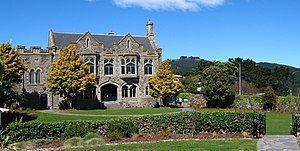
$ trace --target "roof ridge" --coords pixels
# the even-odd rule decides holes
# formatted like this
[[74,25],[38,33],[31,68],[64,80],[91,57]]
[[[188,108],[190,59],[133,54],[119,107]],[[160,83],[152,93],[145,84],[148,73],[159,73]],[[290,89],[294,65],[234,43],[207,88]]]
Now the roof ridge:
[[71,32],[53,32],[53,33],[66,34],[85,34],[85,33]]
[[[118,34],[111,35],[107,34],[103,34],[91,33],[90,31],[91,35],[95,36],[93,35],[106,36],[113,36],[117,37],[118,36],[122,36],[122,37],[127,35],[125,33],[124,35]],[[81,34],[82,35],[86,33],[85,31],[85,33],[71,32],[54,32],[52,33],[65,34]],[[147,36],[136,35],[132,35],[132,37],[137,37],[140,38],[138,37],[143,38],[147,38]]]

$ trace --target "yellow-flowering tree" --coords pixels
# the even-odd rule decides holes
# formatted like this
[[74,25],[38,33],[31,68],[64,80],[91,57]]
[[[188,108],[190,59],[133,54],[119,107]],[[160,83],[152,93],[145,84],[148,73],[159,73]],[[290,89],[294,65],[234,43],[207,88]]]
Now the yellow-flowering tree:
[[70,105],[71,103],[72,98],[79,94],[83,92],[90,91],[94,87],[96,82],[95,79],[94,74],[90,73],[89,74],[88,66],[84,64],[84,61],[82,57],[81,59],[79,54],[75,49],[74,45],[70,45],[66,47],[65,47],[59,56],[58,60],[51,65],[50,71],[47,79],[49,90],[54,94],[63,96],[65,101]]
[[3,104],[9,103],[10,99],[11,100],[15,98],[11,98],[11,94],[15,94],[14,93],[12,89],[14,85],[20,83],[21,81],[21,77],[27,69],[27,65],[23,62],[19,55],[15,50],[15,49],[11,47],[11,44],[7,43],[0,45],[0,58],[2,66],[2,72],[0,73],[1,77],[0,76],[2,89],[0,98],[0,104],[5,103]]
[[158,70],[154,76],[150,78],[149,79],[149,91],[150,95],[163,101],[163,105],[166,106],[167,104],[167,99],[168,97],[172,97],[178,95],[182,90],[183,86],[181,82],[180,81],[176,82],[174,82],[174,78],[175,76],[170,69],[171,67],[168,60],[167,60],[160,63]]

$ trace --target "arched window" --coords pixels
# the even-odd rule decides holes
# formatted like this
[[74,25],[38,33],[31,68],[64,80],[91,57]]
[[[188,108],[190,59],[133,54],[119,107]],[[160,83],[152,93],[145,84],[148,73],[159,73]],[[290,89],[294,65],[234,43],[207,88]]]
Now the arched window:
[[88,37],[86,40],[86,48],[88,48],[89,47],[89,43],[90,39]]
[[145,94],[148,95],[149,95],[149,86],[146,86],[145,90]]
[[95,64],[91,63],[86,64],[89,66],[89,73],[94,73],[94,65]]
[[126,70],[127,70],[126,74],[135,74],[135,64],[131,63],[130,63],[126,65]]
[[136,97],[136,86],[134,85],[130,87],[130,97]]
[[152,74],[152,65],[150,64],[146,64],[144,67],[144,74]]
[[136,59],[130,58],[126,58],[126,60],[124,59],[121,60],[121,74],[136,74]]
[[39,68],[36,72],[36,83],[38,83],[39,85],[40,81],[40,77],[41,73]]
[[104,68],[105,73],[103,74],[108,75],[113,75],[113,65],[111,64],[106,64],[104,67]]
[[127,98],[128,96],[128,89],[127,85],[126,85],[122,87],[122,98]]
[[34,83],[34,70],[32,69],[29,74],[29,83]]
[[130,48],[130,40],[128,38],[126,46],[128,48]]

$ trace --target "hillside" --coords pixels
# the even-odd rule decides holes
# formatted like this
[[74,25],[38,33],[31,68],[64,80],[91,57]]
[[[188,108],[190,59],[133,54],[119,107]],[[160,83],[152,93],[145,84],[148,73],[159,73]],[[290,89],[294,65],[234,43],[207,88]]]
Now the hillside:
[[[186,72],[192,72],[196,70],[200,59],[199,57],[182,57],[179,59],[174,59],[170,60],[171,68],[179,71]],[[263,62],[259,63],[257,63],[258,65],[266,67],[272,69],[272,70],[277,67],[280,66],[288,67],[289,68],[291,72],[295,73],[295,83],[300,83],[300,68],[298,68],[286,65],[273,63]]]
[[184,58],[186,59],[176,59],[170,60],[171,68],[179,71],[186,72],[191,72],[195,71],[200,60],[201,59]]
[[258,65],[272,69],[272,70],[276,68],[276,67],[283,66],[289,68],[292,73],[295,73],[295,83],[300,83],[300,68],[298,68],[286,65],[278,64],[274,63],[262,62],[261,63],[257,63]]

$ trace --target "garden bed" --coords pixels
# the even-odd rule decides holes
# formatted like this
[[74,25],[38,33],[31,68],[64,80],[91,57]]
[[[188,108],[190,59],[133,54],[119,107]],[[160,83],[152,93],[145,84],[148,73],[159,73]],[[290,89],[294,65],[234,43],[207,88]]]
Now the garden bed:
[[[139,143],[160,142],[169,141],[188,140],[202,140],[221,139],[237,139],[252,138],[252,135],[246,134],[247,133],[241,134],[243,133],[237,134],[225,134],[209,133],[205,133],[193,135],[189,134],[173,134],[166,132],[166,133],[146,134],[142,135],[138,135],[138,137],[134,138],[123,138],[119,140],[113,141],[109,140],[108,138],[104,138],[107,145],[108,144],[124,144]],[[29,149],[36,149],[40,148],[47,149],[45,148],[51,149],[60,148],[64,149],[62,140],[55,140],[49,144],[40,146],[36,146]]]

